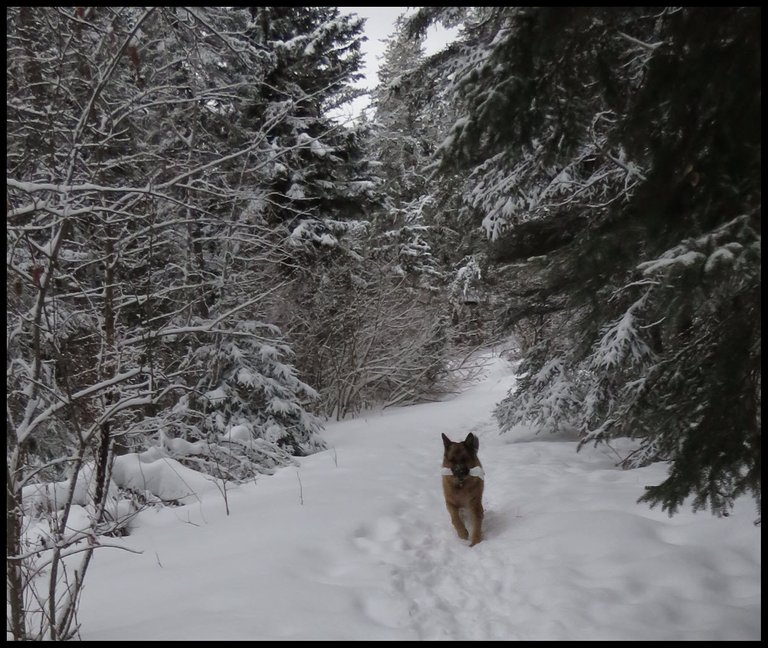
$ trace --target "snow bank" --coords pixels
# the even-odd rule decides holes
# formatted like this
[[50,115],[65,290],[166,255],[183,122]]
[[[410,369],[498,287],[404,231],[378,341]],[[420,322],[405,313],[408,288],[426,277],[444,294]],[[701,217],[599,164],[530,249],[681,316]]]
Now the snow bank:
[[[576,442],[562,437],[539,437],[523,427],[499,437],[490,413],[515,380],[507,363],[497,358],[487,371],[485,379],[450,401],[396,408],[371,416],[329,425],[325,434],[330,450],[300,459],[300,468],[289,467],[228,492],[229,517],[220,494],[208,488],[193,505],[141,512],[133,535],[120,541],[144,554],[104,550],[97,553],[89,573],[79,617],[85,640],[265,640],[280,639],[343,640],[495,639],[502,640],[755,640],[761,637],[760,528],[753,525],[755,514],[751,501],[739,502],[732,516],[720,519],[685,509],[674,517],[635,503],[646,485],[660,482],[667,469],[662,463],[626,472],[615,467],[617,457],[606,447],[575,450]],[[460,439],[470,431],[478,435],[485,474],[485,540],[473,548],[456,536],[443,503],[440,484],[441,432]],[[619,443],[613,447],[619,454],[630,449]]]

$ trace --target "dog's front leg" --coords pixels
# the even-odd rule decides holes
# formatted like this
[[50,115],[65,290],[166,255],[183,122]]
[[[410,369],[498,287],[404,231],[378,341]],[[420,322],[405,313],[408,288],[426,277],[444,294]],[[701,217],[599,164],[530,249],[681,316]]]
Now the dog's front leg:
[[445,502],[450,515],[452,523],[460,538],[463,539],[468,539],[469,534],[459,515],[459,508],[451,503]]
[[473,546],[479,543],[482,539],[482,525],[484,513],[482,503],[480,500],[476,500],[470,507],[470,515],[472,519],[472,537],[470,546]]

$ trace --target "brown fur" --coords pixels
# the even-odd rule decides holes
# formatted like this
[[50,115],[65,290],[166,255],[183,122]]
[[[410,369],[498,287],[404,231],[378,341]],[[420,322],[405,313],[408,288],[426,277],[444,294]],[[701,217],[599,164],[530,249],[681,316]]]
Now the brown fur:
[[479,477],[468,475],[469,469],[482,466],[477,455],[479,444],[478,438],[470,432],[464,442],[453,442],[443,433],[442,437],[445,449],[442,466],[451,470],[453,475],[441,477],[446,505],[456,532],[461,539],[469,539],[469,533],[458,512],[463,509],[468,513],[472,522],[471,547],[482,541],[482,524],[484,512],[482,502],[484,480]]

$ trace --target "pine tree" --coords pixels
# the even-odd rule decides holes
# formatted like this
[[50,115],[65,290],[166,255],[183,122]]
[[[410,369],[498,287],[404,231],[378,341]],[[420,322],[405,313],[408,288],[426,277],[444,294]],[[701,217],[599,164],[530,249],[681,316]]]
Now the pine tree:
[[427,223],[428,197],[426,168],[433,150],[434,124],[425,119],[425,108],[431,105],[429,89],[418,83],[420,76],[416,72],[423,63],[423,49],[421,39],[407,37],[404,31],[404,19],[401,15],[395,22],[395,32],[389,37],[383,60],[379,70],[379,85],[374,89],[372,105],[375,111],[370,137],[373,158],[378,161],[382,183],[380,188],[383,198],[381,206],[373,218],[374,233],[378,235],[375,255],[390,260],[394,274],[409,278],[413,284],[436,290],[442,276],[430,242],[436,231]]
[[[294,242],[305,241],[320,245],[323,233],[330,233],[325,221],[349,221],[364,218],[372,187],[371,174],[360,150],[359,135],[354,128],[343,128],[330,117],[330,111],[355,97],[351,84],[360,78],[362,29],[362,20],[330,7],[256,7],[251,9],[251,19],[248,37],[255,47],[272,52],[262,85],[251,99],[240,119],[251,127],[268,127],[264,146],[284,150],[288,153],[276,159],[269,171],[269,192],[265,197],[264,216],[267,221],[284,223],[292,233]],[[287,109],[291,119],[274,119]]]
[[326,407],[329,383],[327,351],[323,345],[329,343],[329,331],[344,329],[336,319],[354,300],[353,285],[361,271],[362,247],[372,206],[377,201],[377,178],[365,154],[364,127],[337,122],[331,111],[357,95],[351,84],[360,77],[362,20],[329,7],[260,7],[251,9],[252,21],[247,35],[256,46],[274,52],[266,77],[267,92],[254,97],[241,117],[244,123],[269,124],[272,116],[290,107],[291,117],[270,128],[265,147],[288,152],[267,169],[267,189],[258,205],[259,218],[276,229],[274,240],[285,255],[266,282],[275,288],[268,305],[271,320],[280,326],[296,354],[296,364],[304,378],[316,387]]
[[[625,465],[661,460],[670,461],[669,478],[641,498],[672,513],[691,495],[693,506],[726,515],[737,495],[748,491],[760,502],[759,175],[759,10],[745,8],[713,9],[482,8],[464,18],[461,55],[453,62],[453,92],[462,111],[439,150],[443,173],[465,172],[463,211],[483,222],[496,260],[515,263],[519,275],[506,316],[508,325],[545,314],[549,333],[526,352],[517,391],[499,405],[497,415],[503,430],[525,422],[547,431],[572,430],[585,442],[604,442],[617,435],[637,437],[640,446]],[[432,7],[416,16],[415,31],[450,12]]]

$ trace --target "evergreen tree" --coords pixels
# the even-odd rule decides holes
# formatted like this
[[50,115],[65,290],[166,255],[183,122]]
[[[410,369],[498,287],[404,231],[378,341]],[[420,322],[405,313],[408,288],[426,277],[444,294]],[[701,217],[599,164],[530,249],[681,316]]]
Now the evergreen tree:
[[[447,86],[449,64],[456,52],[450,47],[426,59],[422,48],[423,34],[414,34],[403,14],[395,23],[395,32],[389,37],[379,74],[380,82],[374,92],[373,146],[375,159],[379,161],[384,199],[374,221],[375,231],[380,232],[377,248],[377,255],[392,261],[392,271],[412,280],[413,285],[429,289],[443,302],[439,316],[446,320],[452,315],[452,338],[458,342],[469,329],[474,339],[480,332],[476,296],[483,289],[477,284],[470,299],[466,291],[453,288],[467,279],[467,265],[476,266],[479,236],[460,221],[455,178],[438,178],[434,172],[434,154],[438,144],[445,136],[456,115]],[[473,280],[482,282],[485,274],[476,272]],[[434,189],[437,183],[443,183],[439,190]]]
[[253,43],[274,53],[266,78],[268,92],[256,95],[241,118],[245,123],[272,124],[273,116],[291,106],[291,117],[269,128],[265,148],[289,151],[268,168],[267,190],[258,204],[259,218],[276,227],[275,240],[285,256],[265,282],[275,288],[267,305],[271,320],[280,326],[296,354],[296,363],[302,375],[316,387],[327,407],[329,384],[327,346],[335,332],[349,329],[338,324],[339,313],[346,313],[355,297],[351,288],[361,273],[361,251],[372,207],[377,199],[377,178],[366,155],[364,126],[339,124],[332,116],[332,110],[360,93],[350,86],[360,75],[363,20],[330,7],[251,7],[252,22],[247,34]]
[[[462,111],[438,152],[444,174],[460,169],[465,173],[463,210],[483,222],[496,260],[515,263],[519,281],[509,296],[508,325],[544,314],[549,320],[549,333],[526,353],[517,389],[496,410],[503,431],[525,422],[546,431],[575,430],[585,442],[604,442],[617,435],[638,438],[639,448],[624,464],[637,465],[660,459],[670,461],[669,477],[641,498],[672,513],[692,494],[692,505],[726,515],[739,493],[760,494],[760,215],[759,167],[760,61],[759,10],[687,8],[480,8],[464,19],[461,55],[454,61],[452,90]],[[437,19],[451,19],[451,10],[430,7],[417,14],[412,26],[415,32]]]
[[421,40],[407,37],[404,32],[404,19],[401,15],[395,22],[395,31],[389,38],[378,74],[379,82],[373,93],[373,106],[375,114],[370,137],[373,158],[378,161],[382,184],[380,188],[383,198],[380,208],[374,215],[374,233],[379,236],[375,244],[377,255],[392,262],[392,271],[398,275],[411,278],[414,285],[436,288],[441,276],[430,242],[436,232],[427,224],[425,211],[429,198],[426,167],[434,147],[434,124],[425,120],[425,108],[431,105],[428,89],[418,83],[419,76],[416,72],[423,63],[423,50]]
[[[9,583],[14,637],[70,638],[80,589],[67,593],[58,614],[46,615],[39,629],[32,630],[24,611],[25,571],[35,556],[24,549],[22,491],[28,483],[69,475],[73,484],[88,462],[95,465],[90,511],[95,536],[114,529],[104,512],[113,455],[151,447],[225,478],[242,479],[322,447],[319,421],[306,411],[317,394],[298,377],[283,337],[266,319],[276,264],[287,265],[285,223],[264,212],[274,194],[274,170],[284,159],[286,168],[315,172],[312,205],[356,205],[367,186],[341,158],[351,155],[347,132],[319,122],[321,106],[343,97],[347,76],[336,77],[343,54],[321,37],[345,27],[330,14],[317,14],[310,39],[298,51],[311,55],[313,42],[328,49],[328,75],[321,85],[273,103],[275,72],[287,46],[281,40],[256,41],[248,34],[255,26],[250,11],[236,8],[9,8],[8,221],[8,434]],[[70,501],[52,523],[55,549],[50,577],[53,606],[61,561]],[[319,177],[320,163],[304,167],[299,157],[333,160],[327,169],[343,189],[330,191]],[[245,118],[261,97],[272,112],[263,119]],[[314,58],[293,61],[309,80]],[[341,155],[321,146],[324,136],[336,137]],[[80,584],[87,568],[90,549],[77,569]],[[302,204],[290,217],[313,211]]]
[[[124,397],[114,392],[87,402],[88,423],[97,426],[105,448],[111,435],[120,434],[123,445],[140,449],[152,442],[144,416],[161,417],[176,407],[176,399],[188,389],[210,392],[223,375],[232,383],[239,371],[222,353],[205,366],[193,359],[212,341],[219,352],[252,335],[257,344],[243,344],[233,360],[253,372],[263,344],[281,345],[280,337],[263,326],[257,336],[246,324],[264,318],[259,290],[266,290],[258,269],[282,259],[270,227],[255,209],[268,190],[267,168],[297,153],[293,142],[281,148],[269,140],[271,130],[294,120],[295,105],[275,112],[272,123],[238,123],[233,117],[245,111],[247,98],[272,89],[265,80],[274,57],[242,36],[251,18],[246,10],[217,8],[206,10],[172,8],[143,13],[138,10],[91,10],[86,27],[62,9],[39,13],[40,47],[56,52],[71,105],[60,101],[49,134],[52,156],[33,155],[35,140],[25,139],[23,113],[50,100],[39,87],[23,85],[25,67],[50,76],[42,54],[15,50],[12,87],[16,94],[9,138],[13,167],[9,172],[12,189],[11,242],[16,251],[11,262],[24,295],[41,292],[30,273],[50,249],[48,228],[53,208],[62,222],[57,255],[49,254],[56,283],[49,287],[55,291],[40,313],[51,307],[44,347],[38,345],[42,370],[56,362],[46,398],[62,399],[123,372],[137,371],[148,379],[128,381]],[[308,438],[318,430],[316,422],[290,425],[279,435],[282,446],[296,449],[319,446]],[[11,373],[14,413],[25,411],[24,364],[18,361]],[[33,196],[50,190],[46,183],[72,187],[71,196],[53,193],[47,211],[35,211]],[[123,400],[143,406],[141,415],[117,414],[114,423],[97,422]],[[13,315],[21,324],[12,349],[28,347],[27,316],[22,305]],[[46,29],[55,26],[78,45],[59,51]],[[90,79],[102,79],[88,119],[76,120],[89,99]],[[259,408],[270,405],[260,397],[249,399],[253,421],[261,420]],[[26,203],[41,223],[33,230],[23,221]],[[115,51],[108,69],[101,62],[122,37],[123,51]],[[19,43],[25,43],[24,10],[18,12]],[[251,427],[256,439],[275,435],[265,426]],[[59,451],[43,442],[41,460]],[[111,26],[113,37],[104,37],[100,26]]]
[[[265,195],[264,216],[267,221],[284,223],[293,234],[293,240],[322,244],[323,233],[333,236],[326,221],[350,221],[366,217],[366,204],[371,200],[372,177],[360,150],[359,135],[354,128],[341,128],[330,115],[330,111],[358,95],[351,85],[362,76],[359,70],[361,63],[362,20],[351,15],[343,15],[334,7],[255,7],[250,9],[252,19],[249,25],[248,37],[255,47],[269,51],[271,55],[262,85],[252,97],[240,119],[245,124],[267,130],[264,147],[287,151],[286,155],[276,157],[269,171],[269,192]],[[290,119],[274,118],[286,112],[290,112]]]

